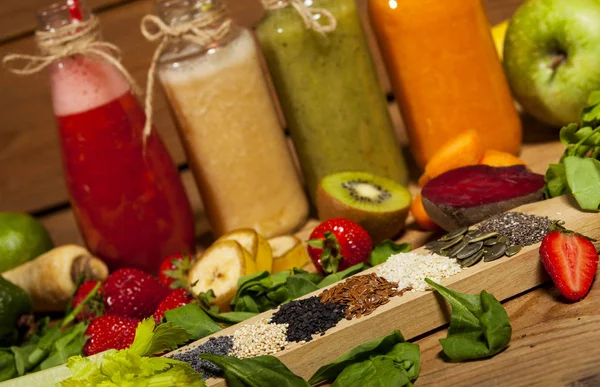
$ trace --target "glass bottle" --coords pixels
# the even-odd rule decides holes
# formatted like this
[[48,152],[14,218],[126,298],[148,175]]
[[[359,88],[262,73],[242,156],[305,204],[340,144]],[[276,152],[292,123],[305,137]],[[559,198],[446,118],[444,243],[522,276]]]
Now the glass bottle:
[[487,148],[514,153],[519,152],[522,134],[521,124],[492,39],[489,23],[482,0],[368,0],[369,13],[390,77],[395,97],[398,101],[407,129],[412,151],[418,164],[422,167],[443,144],[462,131],[476,129]]
[[[145,151],[142,132],[145,121],[144,111],[130,84],[116,67],[102,58],[92,55],[76,55],[54,61],[50,66],[52,104],[58,126],[64,172],[74,214],[83,237],[90,251],[104,260],[111,269],[127,267],[139,268],[151,273],[156,273],[163,259],[173,253],[194,252],[194,221],[190,205],[175,166],[156,129],[147,139]],[[61,28],[80,21],[73,19],[65,0],[38,12],[39,27],[44,31],[59,33]],[[82,6],[81,15],[83,21],[87,21],[91,14]]]
[[305,5],[329,10],[337,20],[336,29],[323,35],[307,28],[295,8],[290,6],[268,11],[257,29],[257,34],[268,64],[311,196],[314,202],[318,182],[327,175],[343,171],[363,171],[390,178],[403,184],[407,183],[408,176],[406,168],[387,108],[387,101],[380,85],[354,0],[306,0]]
[[[289,233],[300,227],[307,218],[308,204],[288,147],[261,66],[257,49],[250,31],[233,25],[227,36],[206,46],[174,39],[159,58],[158,75],[177,122],[180,135],[199,189],[213,232],[218,236],[238,228],[252,228],[267,237]],[[164,22],[172,27],[224,7],[219,0],[164,0],[157,2],[158,12]]]

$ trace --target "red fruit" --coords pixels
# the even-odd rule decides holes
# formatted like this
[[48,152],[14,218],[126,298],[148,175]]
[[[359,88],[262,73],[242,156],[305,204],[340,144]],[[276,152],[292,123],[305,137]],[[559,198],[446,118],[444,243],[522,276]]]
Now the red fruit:
[[[99,316],[103,315],[104,307],[104,288],[101,284],[95,295],[84,305],[82,310],[78,313],[77,318],[80,321],[89,321]],[[79,287],[74,295],[72,304],[74,309],[80,304],[100,281],[84,281]]]
[[370,236],[362,227],[355,223],[346,219],[329,219],[318,226],[314,229],[308,242],[308,253],[317,269],[323,273],[334,273],[339,270],[343,270],[367,260],[372,250],[372,241]]
[[164,285],[172,289],[185,288],[187,284],[187,278],[192,262],[190,255],[186,254],[176,254],[168,257],[161,263],[158,276],[159,281]]
[[154,319],[157,324],[161,322],[163,318],[166,311],[182,306],[186,305],[193,301],[194,299],[189,293],[186,289],[178,289],[173,291],[162,301],[161,301],[153,315]]
[[122,317],[111,315],[102,316],[92,320],[85,333],[88,339],[84,348],[84,353],[88,356],[111,349],[126,349],[133,343],[136,330],[139,320],[126,317]]
[[113,272],[107,279],[105,283],[105,314],[142,319],[148,317],[153,314],[159,304],[169,293],[169,289],[160,283],[157,279],[138,269],[125,268]]
[[543,240],[539,250],[544,267],[563,296],[572,301],[580,300],[586,296],[591,286],[598,267],[598,254],[593,244],[583,236],[569,231],[552,231],[547,234]]

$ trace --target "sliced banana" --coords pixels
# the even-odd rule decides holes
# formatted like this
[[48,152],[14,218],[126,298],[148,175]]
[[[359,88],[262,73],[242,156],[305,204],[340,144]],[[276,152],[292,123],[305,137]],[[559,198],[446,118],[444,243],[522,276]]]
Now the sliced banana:
[[204,252],[200,259],[195,262],[189,271],[188,284],[195,295],[212,289],[216,297],[214,304],[226,309],[230,301],[236,294],[238,281],[243,275],[256,272],[255,263],[250,255],[240,244],[235,241],[222,241],[214,244]]
[[256,270],[259,272],[265,271],[272,272],[273,257],[270,245],[266,239],[264,238],[253,229],[240,229],[226,234],[219,238],[216,243],[223,241],[230,241],[232,240],[237,242],[245,249],[246,249],[253,258],[256,264]]
[[309,257],[306,248],[297,237],[290,235],[286,235],[269,239],[268,242],[272,250],[273,258],[272,272],[276,273],[294,268],[301,268],[309,261]]

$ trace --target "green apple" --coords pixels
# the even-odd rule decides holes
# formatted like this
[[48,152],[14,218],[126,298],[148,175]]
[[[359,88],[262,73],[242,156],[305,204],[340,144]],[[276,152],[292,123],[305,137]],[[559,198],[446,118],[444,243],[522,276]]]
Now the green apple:
[[560,126],[579,121],[580,110],[586,105],[587,98],[592,91],[600,89],[600,0],[527,0],[515,13],[508,27],[504,48],[504,68],[514,96],[526,112],[538,119],[552,125]]

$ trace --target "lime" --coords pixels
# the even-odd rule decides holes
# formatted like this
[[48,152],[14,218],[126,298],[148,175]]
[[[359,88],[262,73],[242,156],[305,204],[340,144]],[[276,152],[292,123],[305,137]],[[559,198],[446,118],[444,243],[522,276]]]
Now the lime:
[[0,273],[20,265],[40,255],[53,248],[54,245],[46,229],[35,219],[29,215],[20,213],[0,213]]

